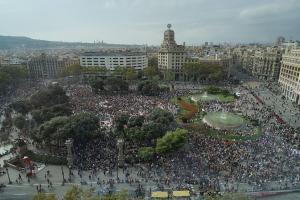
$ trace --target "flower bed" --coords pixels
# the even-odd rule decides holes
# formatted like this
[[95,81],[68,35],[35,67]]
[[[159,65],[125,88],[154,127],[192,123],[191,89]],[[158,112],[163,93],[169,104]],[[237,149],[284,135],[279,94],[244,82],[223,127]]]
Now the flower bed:
[[198,111],[198,110],[197,106],[192,104],[188,103],[185,101],[181,99],[178,99],[177,101],[179,105],[182,109],[189,111],[187,112],[182,116],[188,121],[189,120],[190,120],[195,116]]

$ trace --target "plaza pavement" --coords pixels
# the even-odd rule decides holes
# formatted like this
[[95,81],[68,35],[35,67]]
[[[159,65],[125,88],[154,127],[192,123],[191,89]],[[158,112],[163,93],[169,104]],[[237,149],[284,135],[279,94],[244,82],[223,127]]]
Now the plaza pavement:
[[293,127],[296,128],[300,127],[300,109],[299,107],[294,105],[290,100],[284,99],[281,98],[281,95],[277,95],[273,93],[267,88],[262,85],[254,92],[261,98],[261,99],[265,104],[267,106],[271,108],[278,115],[288,124]]

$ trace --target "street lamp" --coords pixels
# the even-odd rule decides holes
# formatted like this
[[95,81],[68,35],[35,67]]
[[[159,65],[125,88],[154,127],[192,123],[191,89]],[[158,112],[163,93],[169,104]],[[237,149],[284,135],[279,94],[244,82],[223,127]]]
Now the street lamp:
[[6,166],[7,177],[8,175],[9,184],[12,184],[9,174],[8,168]]

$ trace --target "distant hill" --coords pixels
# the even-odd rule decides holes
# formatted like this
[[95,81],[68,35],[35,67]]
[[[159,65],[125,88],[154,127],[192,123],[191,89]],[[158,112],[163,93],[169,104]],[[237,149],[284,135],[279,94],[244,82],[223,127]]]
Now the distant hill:
[[[86,47],[90,47],[94,45],[94,43],[90,43],[70,42],[64,42],[50,41],[42,40],[32,39],[28,37],[8,36],[1,36],[0,34],[0,50],[12,49],[25,48],[33,49],[48,48],[61,48],[63,47],[67,48]],[[141,47],[141,45],[131,45],[115,44],[99,43],[101,44],[96,44],[103,47]]]

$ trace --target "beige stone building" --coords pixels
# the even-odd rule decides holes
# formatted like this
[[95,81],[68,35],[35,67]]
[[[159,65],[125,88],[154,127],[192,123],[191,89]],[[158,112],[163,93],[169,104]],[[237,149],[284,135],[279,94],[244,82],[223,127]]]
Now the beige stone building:
[[280,72],[279,81],[280,86],[284,96],[300,105],[300,53],[300,49],[289,49],[282,57],[282,64]]
[[255,52],[254,56],[253,61],[252,75],[257,78],[261,80],[270,81],[277,81],[279,76],[280,69],[282,56],[282,50],[276,47],[272,48],[269,48],[260,50]]
[[174,31],[170,29],[172,25],[168,24],[168,28],[169,29],[164,32],[164,39],[161,45],[158,55],[158,66],[159,70],[163,72],[164,76],[166,77],[170,75],[175,77],[173,78],[176,80],[182,80],[183,78],[183,73],[182,68],[185,62],[186,58],[185,45],[177,45],[176,41],[175,40],[175,35]]

